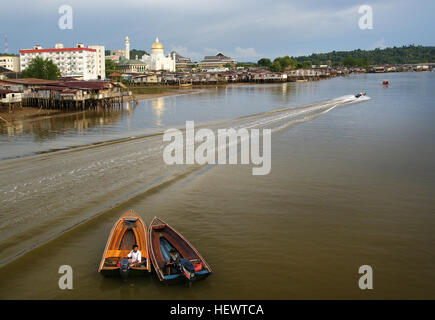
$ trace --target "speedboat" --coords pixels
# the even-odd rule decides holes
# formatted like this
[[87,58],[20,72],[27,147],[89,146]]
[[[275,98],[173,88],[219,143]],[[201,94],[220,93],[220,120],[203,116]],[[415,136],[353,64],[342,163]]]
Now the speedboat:
[[362,92],[355,94],[356,99],[357,98],[361,98],[359,97],[364,96],[367,94],[365,92]]
[[[148,274],[151,270],[151,265],[148,258],[147,233],[146,227],[142,219],[134,211],[130,210],[124,214],[117,220],[112,229],[109,236],[98,271],[103,275],[108,276],[120,276],[125,279],[130,275],[143,275]],[[141,262],[130,266],[127,256],[133,248],[133,245],[137,245],[138,249],[141,253]]]

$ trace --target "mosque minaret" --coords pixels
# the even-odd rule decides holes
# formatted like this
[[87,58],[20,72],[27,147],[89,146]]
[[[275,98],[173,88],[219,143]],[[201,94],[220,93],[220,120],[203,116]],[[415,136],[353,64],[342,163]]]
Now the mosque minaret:
[[130,58],[130,45],[128,35],[125,39],[125,57],[128,61]]

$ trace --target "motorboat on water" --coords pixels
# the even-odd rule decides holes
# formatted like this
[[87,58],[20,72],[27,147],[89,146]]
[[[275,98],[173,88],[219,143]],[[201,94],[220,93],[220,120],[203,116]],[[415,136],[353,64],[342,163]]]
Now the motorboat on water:
[[[147,233],[146,225],[137,213],[131,210],[121,216],[114,225],[109,236],[98,271],[103,275],[108,276],[120,276],[126,278],[130,275],[144,275],[151,272],[151,265],[148,258]],[[141,253],[141,262],[131,265],[126,257],[131,251],[134,245],[138,247],[138,249]]]
[[359,98],[363,96],[366,96],[366,93],[365,92],[361,92],[354,95],[356,96],[354,97]]
[[181,234],[159,218],[155,217],[149,226],[148,237],[149,248],[151,260],[159,280],[166,283],[183,280],[190,282],[196,280],[202,279],[208,276],[212,273],[211,267],[193,246],[190,242],[185,239]]

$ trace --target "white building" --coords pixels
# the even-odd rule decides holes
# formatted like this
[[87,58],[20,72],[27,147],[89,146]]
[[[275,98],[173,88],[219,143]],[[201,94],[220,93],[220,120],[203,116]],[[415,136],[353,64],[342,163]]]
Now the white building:
[[54,48],[48,49],[44,49],[40,46],[34,46],[33,49],[24,49],[19,51],[20,55],[20,61],[21,71],[26,69],[34,58],[39,57],[52,60],[58,67],[63,78],[64,77],[72,77],[81,78],[84,80],[105,79],[105,69],[104,46],[94,46],[84,47],[83,43],[79,43],[73,48],[64,48],[62,44],[58,43]]
[[20,70],[20,58],[17,56],[10,56],[4,55],[6,56],[0,56],[0,67],[3,67],[10,70],[14,72],[19,72]]
[[92,45],[88,46],[88,48],[97,50],[96,51],[96,67],[97,79],[105,79],[106,72],[105,71],[105,47],[103,46],[95,45]]
[[157,37],[156,40],[152,45],[150,55],[146,55],[146,54],[142,56],[142,60],[146,65],[148,70],[156,71],[161,70],[173,72],[176,70],[176,56],[174,52],[171,57],[169,53],[166,57],[164,54],[164,49],[163,45],[159,41]]

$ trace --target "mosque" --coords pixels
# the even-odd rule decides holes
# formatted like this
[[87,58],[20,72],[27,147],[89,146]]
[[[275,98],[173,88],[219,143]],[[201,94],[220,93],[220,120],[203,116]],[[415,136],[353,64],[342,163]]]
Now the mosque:
[[126,36],[125,41],[124,59],[120,60],[118,64],[119,68],[124,72],[131,73],[141,73],[147,71],[167,71],[172,72],[176,71],[176,53],[168,54],[166,57],[164,54],[164,48],[157,38],[151,47],[151,51],[149,55],[147,54],[143,55],[140,61],[136,55],[136,60],[130,59],[130,45],[129,38]]
[[163,70],[173,72],[176,70],[176,57],[175,53],[172,53],[172,57],[169,53],[166,57],[164,54],[164,49],[163,45],[159,41],[157,37],[155,41],[152,45],[150,55],[146,55],[146,54],[142,56],[142,60],[147,66],[148,70]]

